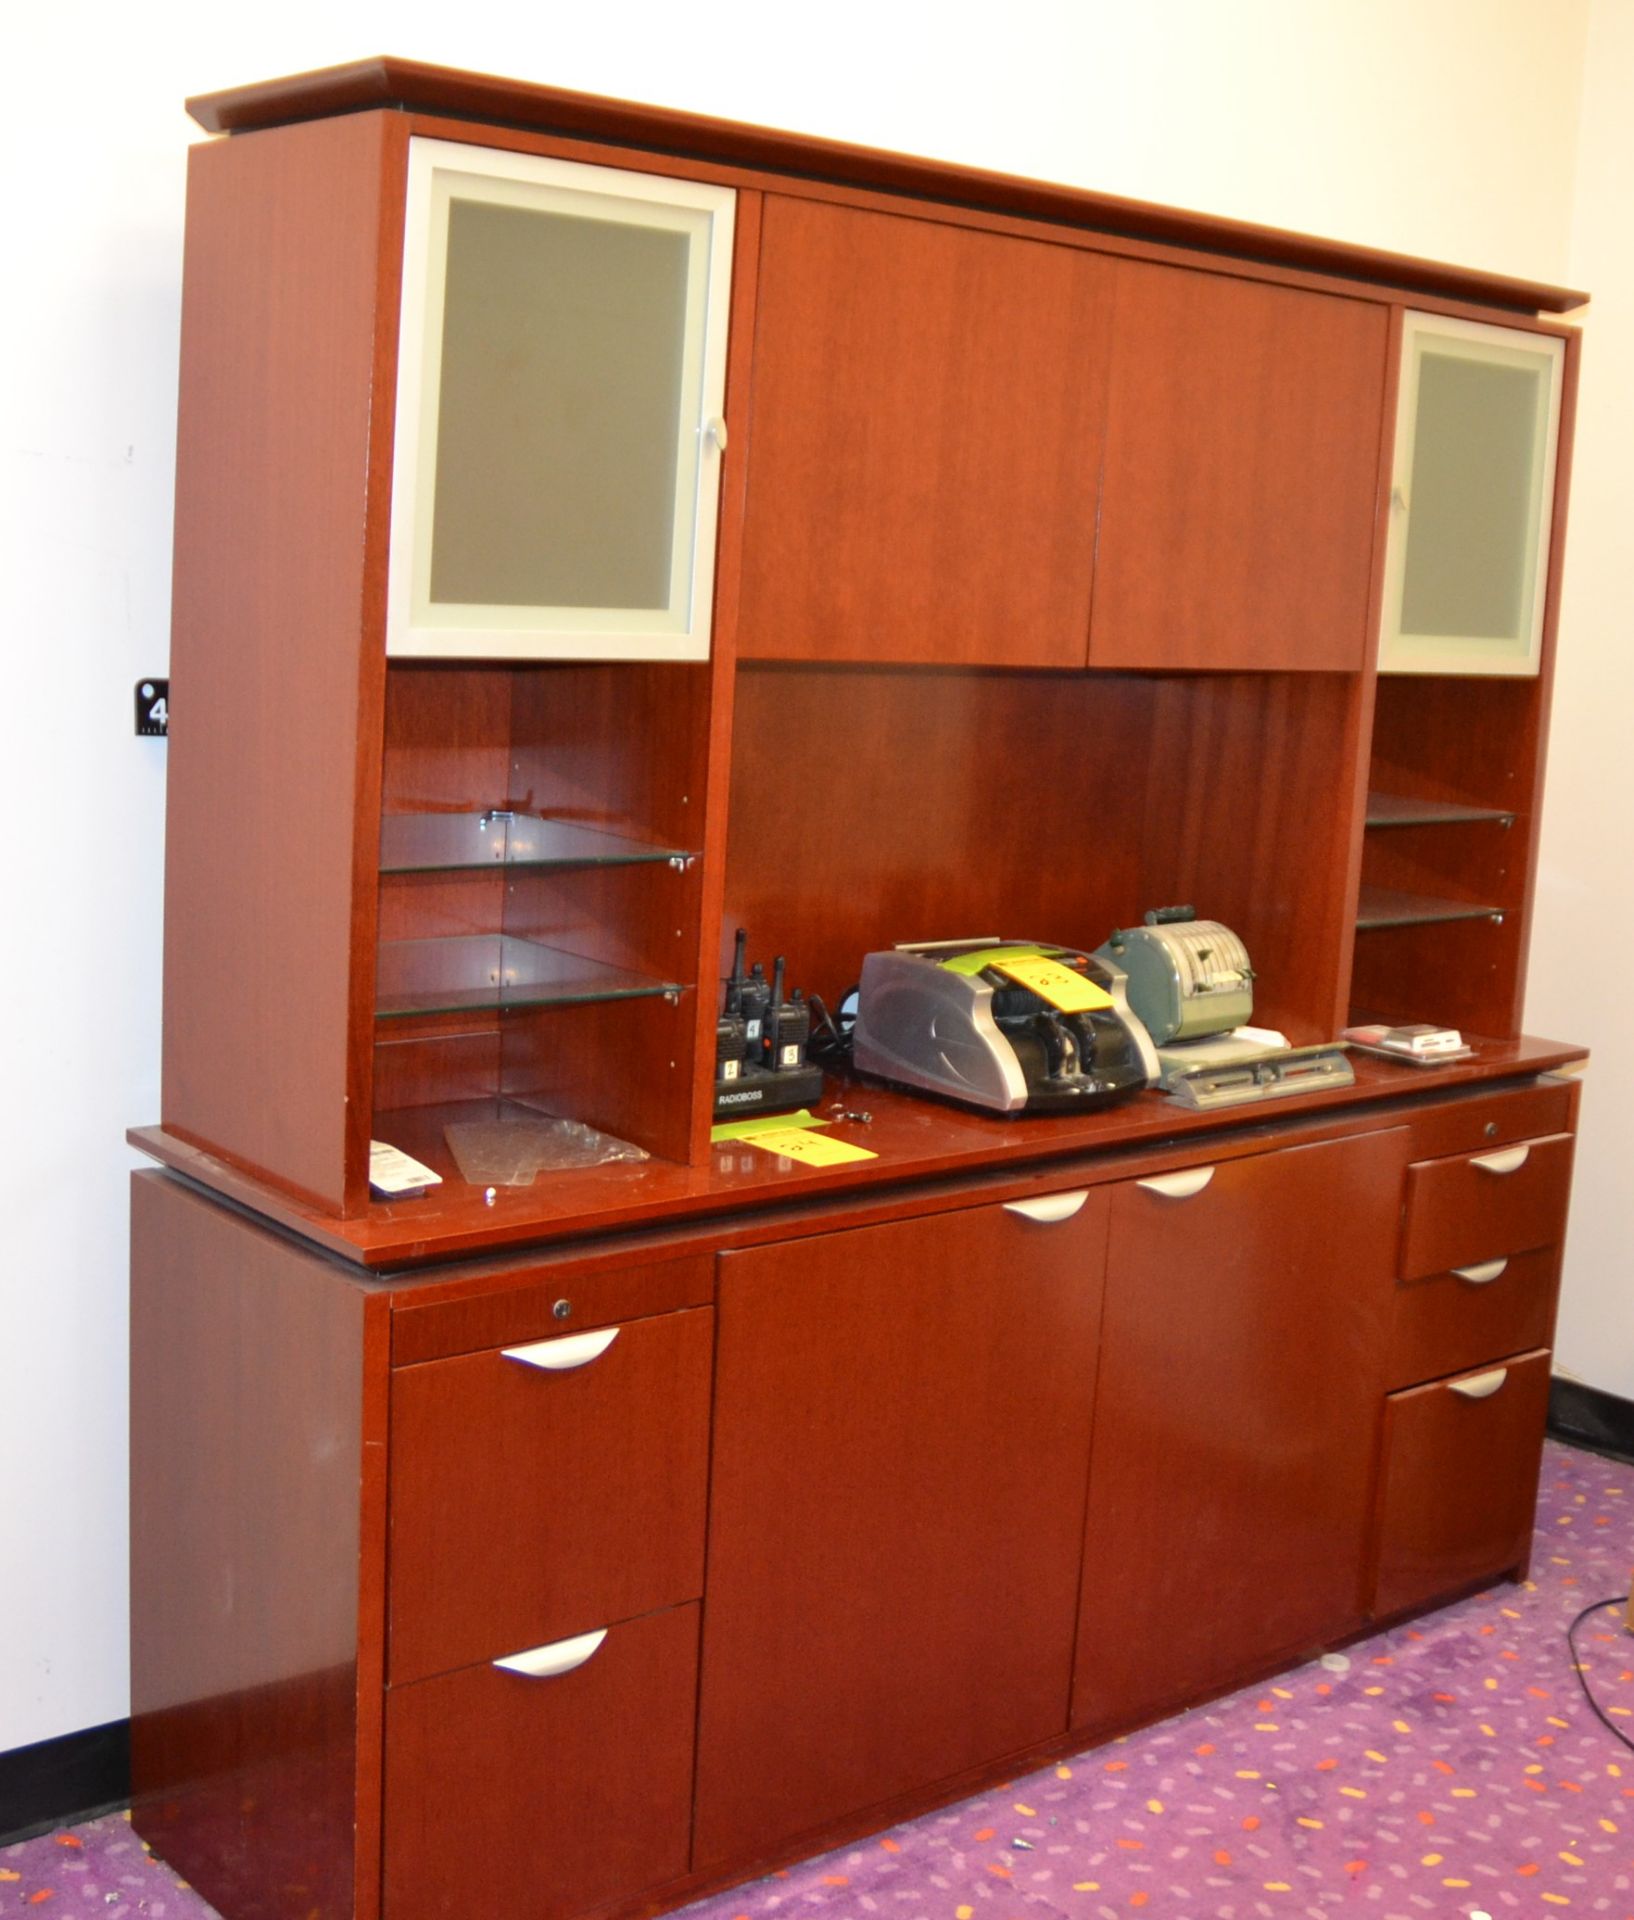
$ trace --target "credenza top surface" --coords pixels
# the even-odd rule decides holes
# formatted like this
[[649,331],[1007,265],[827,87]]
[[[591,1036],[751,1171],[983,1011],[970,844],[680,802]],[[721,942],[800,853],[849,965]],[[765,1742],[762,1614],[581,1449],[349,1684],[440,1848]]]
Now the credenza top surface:
[[821,1118],[840,1108],[869,1114],[867,1122],[837,1121],[830,1131],[877,1156],[824,1169],[799,1166],[740,1140],[718,1145],[703,1167],[653,1160],[538,1176],[532,1186],[485,1190],[460,1183],[441,1138],[450,1109],[426,1106],[377,1117],[381,1136],[449,1177],[420,1198],[372,1203],[365,1214],[344,1220],[300,1200],[158,1126],[131,1129],[130,1144],[172,1169],[365,1269],[386,1269],[578,1240],[844,1196],[877,1198],[924,1180],[1044,1175],[1059,1163],[1106,1155],[1109,1170],[1134,1156],[1252,1136],[1270,1139],[1290,1121],[1363,1119],[1378,1110],[1407,1109],[1433,1095],[1471,1091],[1574,1067],[1586,1057],[1582,1046],[1523,1037],[1480,1044],[1474,1058],[1437,1068],[1418,1068],[1354,1054],[1355,1086],[1211,1112],[1190,1111],[1153,1092],[1085,1115],[1001,1118],[863,1083],[835,1081],[815,1110]]

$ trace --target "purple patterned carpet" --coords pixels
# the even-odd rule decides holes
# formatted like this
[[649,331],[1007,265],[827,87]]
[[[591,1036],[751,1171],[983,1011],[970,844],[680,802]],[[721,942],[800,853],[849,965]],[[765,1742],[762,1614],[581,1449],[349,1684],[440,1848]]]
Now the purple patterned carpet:
[[[1055,1920],[1118,1920],[1142,1909],[1155,1920],[1255,1920],[1354,1913],[1376,1920],[1589,1914],[1634,1920],[1634,1757],[1594,1718],[1569,1667],[1564,1629],[1583,1605],[1626,1590],[1634,1554],[1634,1469],[1551,1444],[1546,1454],[1533,1584],[1503,1587],[1351,1648],[1346,1673],[1315,1664],[877,1837],[686,1909],[687,1920]],[[156,1920],[210,1920],[211,1908],[175,1880],[117,1815],[0,1850],[0,1915],[39,1908],[64,1917],[132,1910]],[[1585,1621],[1577,1640],[1597,1700],[1634,1737],[1634,1640],[1609,1609]]]

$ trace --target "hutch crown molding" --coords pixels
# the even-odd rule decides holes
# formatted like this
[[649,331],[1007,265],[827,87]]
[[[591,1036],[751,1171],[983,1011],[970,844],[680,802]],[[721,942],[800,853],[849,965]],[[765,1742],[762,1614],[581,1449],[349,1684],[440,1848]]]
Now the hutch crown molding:
[[[162,1114],[133,1194],[133,1729],[138,1828],[224,1913],[432,1920],[527,1886],[540,1917],[655,1911],[1144,1721],[1527,1564],[1582,1049],[1520,1035],[1578,358],[1571,291],[957,167],[394,60],[376,60],[191,101],[214,140],[191,152],[179,419]],[[1460,1025],[1473,1056],[1429,1069],[1358,1058],[1355,1086],[1238,1111],[1189,1113],[1152,1094],[1083,1116],[1000,1120],[869,1086],[833,1129],[874,1156],[818,1171],[710,1134],[717,982],[737,924],[788,953],[791,977],[837,1000],[871,948],[985,929],[1090,947],[1152,905],[1184,898],[1241,933],[1257,968],[1256,1017],[1305,1043],[1367,1017]],[[509,1098],[589,1121],[650,1156],[492,1189],[459,1178],[443,1129]],[[400,1145],[444,1177],[422,1198],[370,1197],[369,1141]]]

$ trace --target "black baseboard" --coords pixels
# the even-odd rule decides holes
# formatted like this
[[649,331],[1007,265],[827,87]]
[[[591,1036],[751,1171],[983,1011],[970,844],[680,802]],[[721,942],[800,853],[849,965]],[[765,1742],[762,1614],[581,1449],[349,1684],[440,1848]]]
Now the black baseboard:
[[1551,1381],[1547,1429],[1553,1437],[1634,1463],[1634,1403],[1620,1396],[1556,1376]]
[[0,1846],[127,1805],[130,1793],[130,1727],[126,1719],[0,1753]]

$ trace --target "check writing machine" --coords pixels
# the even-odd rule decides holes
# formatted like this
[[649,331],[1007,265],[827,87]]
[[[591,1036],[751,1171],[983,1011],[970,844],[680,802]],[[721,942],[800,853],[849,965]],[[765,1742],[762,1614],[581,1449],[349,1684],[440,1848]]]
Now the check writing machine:
[[1207,1109],[1352,1083],[1354,1077],[1342,1044],[1290,1049],[1283,1035],[1245,1025],[1252,1010],[1252,968],[1241,939],[1219,922],[1197,920],[1189,907],[1148,912],[1144,927],[1117,931],[1093,954],[1054,945],[981,939],[911,944],[868,954],[862,964],[852,1058],[862,1073],[1003,1114],[1084,1111],[1159,1086],[1181,1104]]

